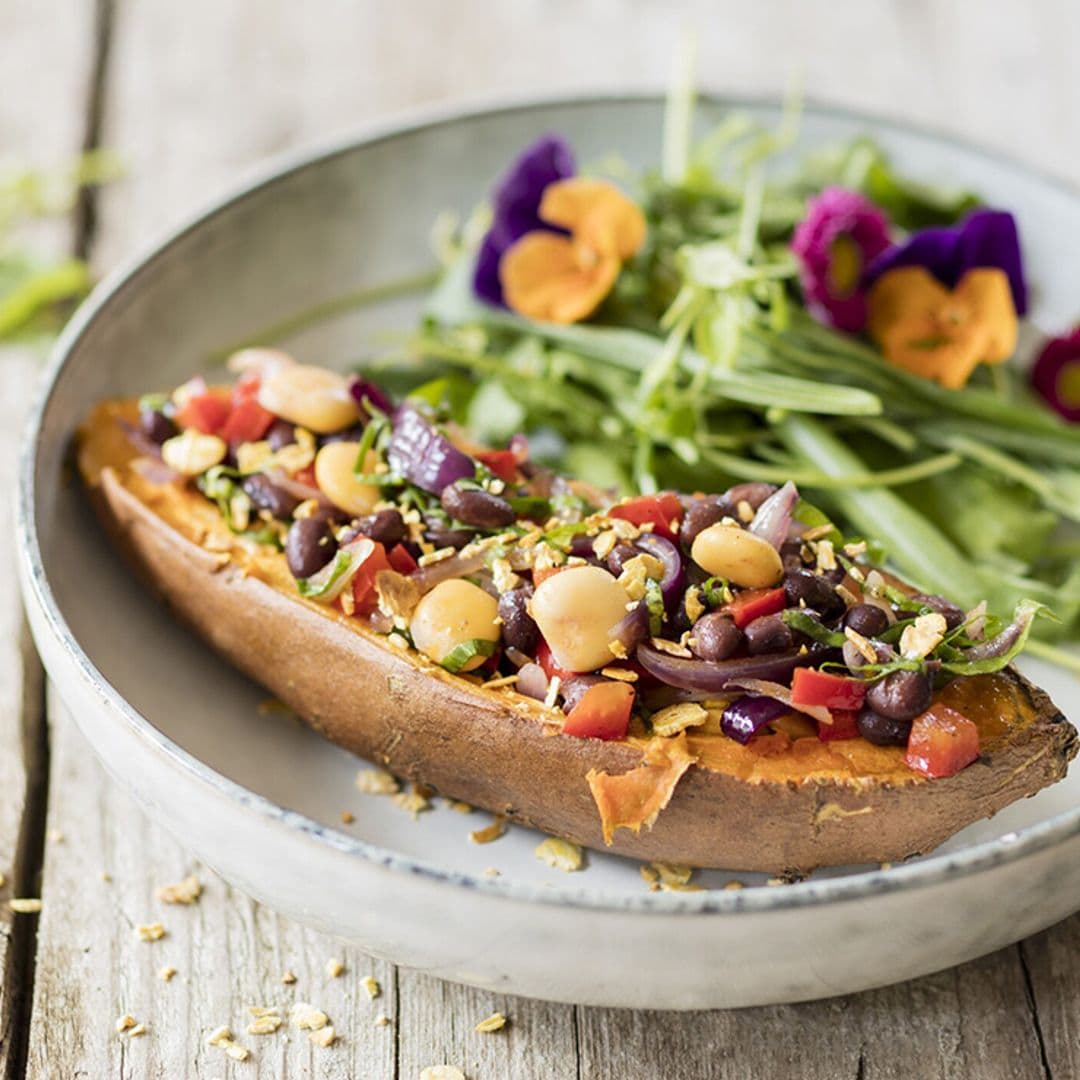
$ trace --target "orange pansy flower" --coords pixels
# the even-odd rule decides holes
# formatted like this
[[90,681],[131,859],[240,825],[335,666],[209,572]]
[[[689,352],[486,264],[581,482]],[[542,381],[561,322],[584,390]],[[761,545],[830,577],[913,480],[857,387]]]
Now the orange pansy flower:
[[952,389],[963,387],[979,363],[1001,363],[1012,354],[1017,344],[1018,322],[1007,275],[1000,269],[983,267],[967,271],[951,291],[922,267],[908,266],[887,271],[873,285],[868,296],[868,331],[890,363]]
[[565,323],[576,322],[592,314],[614,286],[623,262],[634,255],[643,245],[647,228],[642,210],[616,187],[604,180],[574,177],[547,185],[540,203],[539,216],[543,221],[568,230],[569,236],[540,230],[525,234],[504,253],[498,269],[506,303],[514,312],[538,320]]

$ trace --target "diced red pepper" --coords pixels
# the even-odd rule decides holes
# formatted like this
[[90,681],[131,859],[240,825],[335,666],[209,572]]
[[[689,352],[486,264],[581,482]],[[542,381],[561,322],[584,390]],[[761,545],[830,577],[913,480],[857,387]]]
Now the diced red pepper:
[[594,685],[585,692],[567,717],[562,730],[564,734],[582,738],[593,738],[611,740],[624,738],[628,729],[629,721],[635,695],[634,689],[628,683],[613,681]]
[[406,575],[410,574],[418,568],[418,562],[403,544],[399,543],[387,553],[391,567],[399,573]]
[[234,402],[226,419],[218,432],[220,437],[231,444],[260,441],[274,422],[274,415],[260,405],[253,396],[245,396]]
[[573,677],[578,673],[560,667],[556,662],[546,641],[541,640],[536,653],[536,661],[544,671],[549,680],[554,677],[558,677],[563,680]]
[[314,465],[312,464],[299,469],[295,474],[294,479],[300,483],[312,488],[318,488],[318,484],[316,480]]
[[856,711],[861,708],[866,692],[866,683],[860,680],[808,668],[797,668],[794,673],[791,691],[791,701],[794,706],[824,706],[831,710]]
[[782,611],[786,606],[786,595],[783,586],[772,589],[750,589],[739,592],[730,603],[725,605],[721,610],[731,615],[737,627],[743,628],[756,618]]
[[507,483],[515,483],[518,473],[518,462],[517,455],[511,450],[490,450],[478,452],[474,456],[494,474]]
[[675,494],[668,492],[653,495],[644,495],[632,498],[611,508],[608,513],[610,517],[626,520],[639,527],[648,523],[654,524],[653,533],[674,541],[684,512],[681,502]]
[[832,724],[818,723],[818,736],[821,741],[829,741],[849,739],[859,736],[857,725],[857,712],[837,709],[831,709]]
[[232,407],[229,391],[222,388],[211,388],[202,393],[191,396],[175,414],[174,420],[181,429],[194,428],[204,434],[217,434],[228,417]]
[[948,777],[962,770],[980,755],[979,731],[973,722],[955,710],[940,704],[935,704],[914,720],[908,743],[905,762],[910,768],[930,778]]
[[356,572],[352,579],[352,592],[354,603],[354,613],[358,615],[367,615],[374,611],[378,601],[375,585],[375,577],[380,571],[392,569],[383,545],[375,542],[371,553]]

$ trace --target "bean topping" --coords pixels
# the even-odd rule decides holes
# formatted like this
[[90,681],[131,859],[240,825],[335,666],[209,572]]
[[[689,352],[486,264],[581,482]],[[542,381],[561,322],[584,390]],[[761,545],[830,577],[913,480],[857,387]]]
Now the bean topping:
[[932,699],[932,688],[930,679],[925,673],[917,671],[897,671],[887,675],[869,688],[866,695],[866,702],[878,714],[894,720],[912,720],[931,706]]
[[177,434],[178,429],[175,423],[161,412],[153,409],[141,409],[139,415],[139,426],[143,434],[154,443],[160,445]]
[[329,562],[336,552],[338,546],[326,518],[320,514],[294,521],[287,534],[285,544],[285,554],[289,568],[296,579],[309,578]]
[[406,528],[401,513],[395,509],[385,509],[357,519],[351,524],[357,535],[363,535],[389,548],[403,541],[406,535]]
[[253,473],[243,480],[242,487],[257,510],[266,510],[279,520],[289,520],[301,500],[295,495],[279,486],[268,475],[261,473]]
[[868,741],[875,745],[884,746],[906,746],[912,726],[912,720],[896,719],[884,716],[864,706],[858,713],[856,724],[859,733]]
[[506,527],[514,522],[516,517],[514,510],[508,501],[483,489],[473,488],[463,488],[453,484],[443,489],[440,500],[444,509],[450,517],[464,524],[486,530],[494,530]]
[[728,507],[728,511],[734,517],[740,503],[745,502],[755,511],[773,494],[777,491],[777,486],[764,482],[748,482],[735,485],[727,490],[722,497],[723,503]]
[[844,602],[830,582],[806,569],[797,569],[786,572],[784,583],[786,600],[788,607],[798,607],[801,603],[819,612],[823,618],[828,619],[840,614],[844,608]]
[[786,651],[794,648],[794,639],[791,629],[783,620],[780,613],[755,618],[745,628],[745,636],[749,652],[753,655]]
[[718,523],[724,517],[729,515],[729,511],[716,495],[693,500],[687,508],[680,527],[680,540],[687,547],[691,546],[699,533],[708,526]]
[[528,602],[532,594],[532,586],[525,586],[503,593],[498,602],[498,614],[502,622],[503,642],[509,647],[513,647],[528,655],[533,655],[540,640],[539,628],[527,610]]
[[857,603],[847,610],[842,621],[844,628],[849,628],[866,638],[873,638],[884,632],[889,626],[889,617],[881,607],[868,603]]
[[959,607],[943,597],[935,594],[915,594],[911,599],[930,608],[944,617],[946,621],[946,625],[949,630],[955,629],[963,623],[966,613]]
[[700,659],[711,661],[722,661],[732,656],[743,643],[744,636],[731,617],[720,612],[712,612],[701,617],[693,627],[690,642],[691,649]]
[[265,439],[275,453],[283,448],[296,442],[296,426],[287,420],[277,419],[272,424],[265,435]]

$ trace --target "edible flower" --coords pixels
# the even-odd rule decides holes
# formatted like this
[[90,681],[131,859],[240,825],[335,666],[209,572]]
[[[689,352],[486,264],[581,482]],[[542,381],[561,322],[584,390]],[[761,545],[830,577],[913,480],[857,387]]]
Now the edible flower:
[[869,264],[890,246],[888,222],[883,212],[862,194],[840,187],[829,187],[808,202],[806,216],[796,229],[792,241],[792,249],[801,262],[801,284],[808,307],[819,320],[851,333],[862,330],[866,321],[865,291],[862,285],[863,274]]
[[864,283],[870,285],[886,273],[900,267],[922,267],[945,286],[953,289],[971,269],[995,267],[1007,276],[1016,313],[1022,316],[1027,312],[1028,297],[1015,218],[1010,212],[980,208],[955,226],[928,228],[915,233],[905,242],[879,255],[870,266]]
[[493,304],[504,306],[503,288],[499,276],[499,265],[506,250],[524,235],[537,230],[547,230],[558,233],[565,231],[542,220],[539,214],[541,200],[548,185],[575,175],[576,168],[572,150],[562,137],[552,134],[546,134],[536,139],[524,149],[500,180],[493,193],[493,220],[480,248],[474,273],[473,285],[477,295]]
[[1070,333],[1049,340],[1038,356],[1032,369],[1030,377],[1033,388],[1057,412],[1071,423],[1080,423],[1080,325]]
[[573,323],[590,316],[613,288],[623,263],[638,252],[645,240],[646,224],[641,209],[609,181],[579,177],[554,182],[545,189],[538,214],[543,222],[566,229],[568,236],[545,229],[526,233],[505,252],[498,270],[507,305],[517,313],[533,319],[562,323]]
[[980,362],[999,363],[1008,358],[1015,349],[1019,325],[1006,272],[998,268],[968,269],[954,289],[947,288],[921,266],[903,266],[889,270],[878,278],[868,293],[868,330],[888,361],[910,372],[954,389],[962,387]]

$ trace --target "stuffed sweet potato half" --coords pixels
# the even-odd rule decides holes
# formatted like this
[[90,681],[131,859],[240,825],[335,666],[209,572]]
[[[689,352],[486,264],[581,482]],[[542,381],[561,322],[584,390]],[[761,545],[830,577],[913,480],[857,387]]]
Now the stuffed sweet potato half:
[[110,534],[174,611],[216,649],[335,743],[441,793],[592,847],[693,866],[774,871],[896,860],[932,849],[966,825],[1061,778],[1077,747],[1076,733],[1045,694],[1010,668],[1036,612],[1023,604],[1008,625],[921,594],[868,563],[864,543],[847,543],[791,486],[739,485],[722,494],[652,495],[621,501],[531,463],[524,443],[496,452],[479,447],[414,401],[394,407],[378,389],[265,350],[235,357],[240,376],[233,387],[209,387],[198,378],[170,393],[97,406],[79,433],[79,469]]

